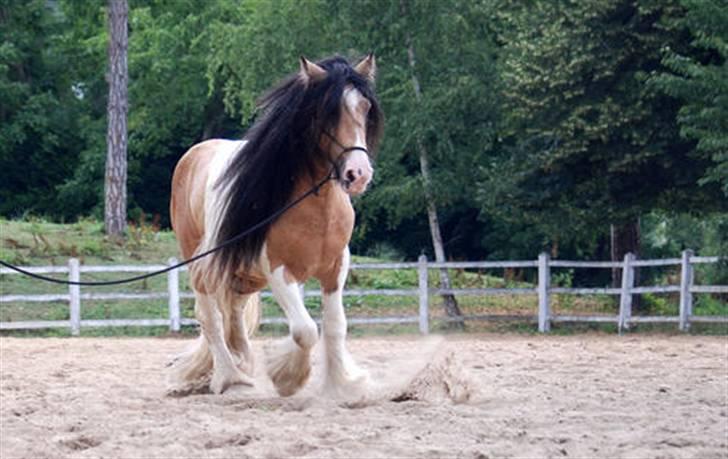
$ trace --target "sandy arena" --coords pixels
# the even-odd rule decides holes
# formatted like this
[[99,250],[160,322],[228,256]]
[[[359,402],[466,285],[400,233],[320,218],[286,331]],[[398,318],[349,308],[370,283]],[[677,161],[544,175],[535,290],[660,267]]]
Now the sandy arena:
[[187,339],[0,339],[0,458],[102,457],[107,458],[235,457],[382,458],[620,457],[639,458],[728,458],[728,342],[725,337],[673,336],[669,337],[580,335],[575,337],[537,336],[466,335],[427,340],[414,337],[352,339],[348,344],[357,361],[370,371],[377,385],[364,400],[330,401],[316,394],[318,365],[306,390],[289,399],[279,398],[263,374],[262,339],[256,340],[258,385],[255,389],[236,387],[219,396],[202,394],[179,398],[165,396],[164,366],[170,357],[184,349]]

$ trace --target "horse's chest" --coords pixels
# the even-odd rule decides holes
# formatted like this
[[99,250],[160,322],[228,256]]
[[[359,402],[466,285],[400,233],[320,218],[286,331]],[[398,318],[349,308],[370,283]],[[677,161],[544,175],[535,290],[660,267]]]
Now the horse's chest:
[[327,207],[317,206],[315,200],[307,206],[303,206],[285,215],[272,226],[266,241],[268,255],[271,270],[275,270],[281,265],[285,266],[287,274],[299,282],[311,277],[317,277],[337,268],[344,250],[348,244],[353,230],[354,220],[354,212],[349,202],[343,200]]

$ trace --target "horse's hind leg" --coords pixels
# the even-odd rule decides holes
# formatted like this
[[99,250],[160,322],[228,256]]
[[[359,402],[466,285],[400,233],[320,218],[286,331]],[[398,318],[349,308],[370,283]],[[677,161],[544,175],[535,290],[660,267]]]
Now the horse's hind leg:
[[195,292],[196,300],[196,314],[202,329],[202,333],[206,340],[213,357],[213,371],[209,389],[214,393],[221,393],[232,385],[237,384],[253,385],[253,380],[238,369],[231,353],[226,343],[225,336],[226,327],[225,319],[230,320],[229,313],[227,319],[220,308],[221,304],[215,301],[212,296]]
[[318,339],[318,333],[317,326],[306,310],[300,292],[298,283],[287,281],[284,272],[285,268],[282,266],[267,275],[270,286],[274,296],[285,313],[289,322],[290,333],[288,337],[271,345],[266,351],[267,367],[268,373],[279,394],[283,396],[290,396],[297,392],[309,378],[311,369],[310,352]]
[[249,336],[257,326],[258,304],[258,296],[257,295],[234,295],[233,302],[230,306],[230,317],[228,329],[226,331],[226,341],[231,351],[238,361],[237,364],[238,368],[253,378],[254,372],[254,359]]
[[328,291],[324,288],[322,299],[322,331],[325,355],[325,390],[334,395],[355,395],[360,390],[365,390],[369,380],[368,372],[362,369],[356,364],[346,348],[345,341],[347,330],[347,324],[343,306],[343,288],[348,272],[350,255],[347,247],[342,255],[342,260],[337,274],[336,289],[332,291]]

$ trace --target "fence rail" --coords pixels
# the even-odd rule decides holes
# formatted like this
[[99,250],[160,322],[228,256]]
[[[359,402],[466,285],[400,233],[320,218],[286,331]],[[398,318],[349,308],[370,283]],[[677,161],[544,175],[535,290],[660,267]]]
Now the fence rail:
[[[549,332],[552,323],[573,322],[616,323],[619,331],[634,323],[677,323],[680,330],[688,331],[691,323],[728,323],[728,316],[693,316],[693,295],[697,293],[728,293],[728,285],[694,285],[693,264],[718,263],[719,257],[696,257],[687,249],[680,258],[652,260],[636,260],[632,254],[627,254],[622,262],[551,260],[548,254],[540,254],[537,260],[461,262],[431,262],[423,255],[416,262],[351,264],[351,270],[390,269],[414,269],[418,271],[418,289],[349,289],[344,291],[344,296],[365,296],[369,295],[418,297],[419,310],[417,316],[379,317],[354,317],[347,319],[350,324],[372,324],[417,323],[421,333],[428,334],[430,325],[430,300],[433,295],[534,295],[538,297],[537,315],[470,315],[440,319],[448,321],[475,320],[529,320],[538,323],[539,332]],[[43,328],[69,328],[72,335],[79,335],[82,327],[153,326],[169,326],[171,331],[179,331],[182,325],[196,325],[195,319],[181,318],[180,299],[193,297],[192,293],[180,291],[179,271],[187,268],[181,268],[167,272],[167,292],[137,293],[81,293],[80,286],[69,286],[68,294],[0,295],[0,303],[66,301],[69,305],[69,319],[54,321],[24,321],[0,322],[0,330],[38,329]],[[428,270],[441,268],[462,269],[534,268],[538,270],[538,284],[533,288],[501,288],[447,289],[431,288],[428,283]],[[167,298],[169,318],[147,319],[86,320],[81,318],[81,301],[161,299]],[[618,295],[620,299],[619,313],[612,315],[555,315],[551,313],[550,294],[593,295]],[[622,269],[622,288],[567,288],[551,286],[551,268]],[[82,266],[77,259],[71,258],[66,266],[26,267],[28,271],[40,274],[54,273],[67,274],[70,281],[79,281],[82,273],[139,273],[155,271],[177,263],[175,258],[168,259],[168,265],[150,265]],[[632,297],[646,293],[680,293],[678,316],[632,316]],[[680,285],[635,287],[634,282],[634,268],[649,266],[680,266]],[[262,319],[263,324],[288,323],[282,316]],[[317,290],[305,290],[305,297],[316,297],[322,294]],[[1,268],[0,275],[19,274],[9,269]],[[264,292],[262,296],[270,296],[270,292]]]

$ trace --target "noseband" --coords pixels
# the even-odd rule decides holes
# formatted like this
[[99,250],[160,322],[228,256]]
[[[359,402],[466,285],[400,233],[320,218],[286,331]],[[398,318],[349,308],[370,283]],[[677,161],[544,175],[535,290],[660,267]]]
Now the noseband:
[[346,154],[355,151],[362,151],[371,159],[370,151],[366,147],[356,146],[346,147],[337,140],[334,136],[327,132],[323,133],[334,143],[342,149],[337,155],[336,160],[328,159],[332,166],[332,171],[329,177],[342,183],[341,167],[345,159]]
[[349,152],[354,151],[361,151],[368,155],[369,157],[369,151],[367,148],[359,146],[354,146],[350,147],[347,147],[343,148],[341,152],[339,152],[336,162],[340,162],[344,155]]

